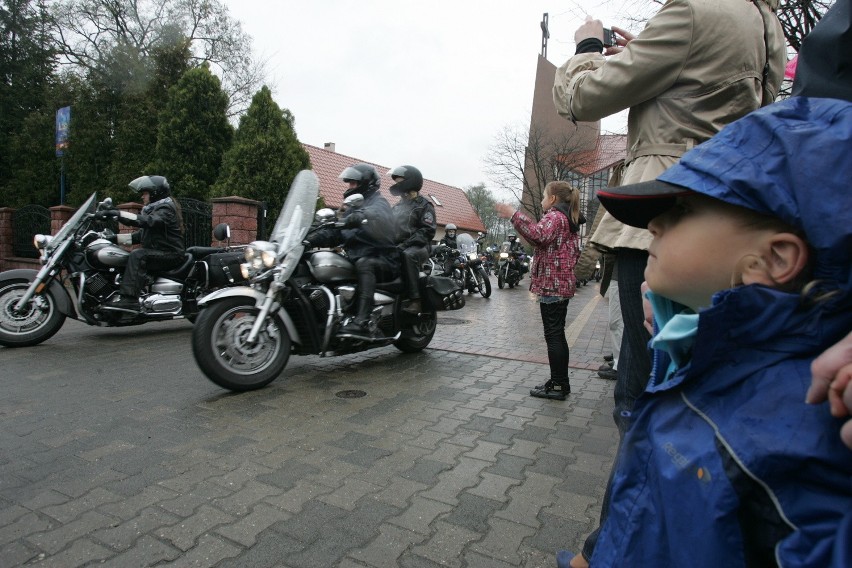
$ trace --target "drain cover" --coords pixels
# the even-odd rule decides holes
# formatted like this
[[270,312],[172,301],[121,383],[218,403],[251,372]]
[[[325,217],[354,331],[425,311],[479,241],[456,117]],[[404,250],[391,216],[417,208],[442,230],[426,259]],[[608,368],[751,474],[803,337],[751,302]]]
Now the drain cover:
[[438,319],[438,323],[442,325],[462,325],[471,323],[470,320],[448,317],[442,317]]
[[336,393],[335,396],[341,398],[358,398],[366,396],[367,393],[365,391],[357,390],[343,390]]

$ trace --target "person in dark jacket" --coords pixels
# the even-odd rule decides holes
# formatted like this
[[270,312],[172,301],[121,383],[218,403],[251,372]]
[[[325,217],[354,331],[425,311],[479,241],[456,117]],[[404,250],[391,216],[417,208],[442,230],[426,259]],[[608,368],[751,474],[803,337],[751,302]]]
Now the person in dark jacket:
[[406,286],[409,302],[402,310],[415,314],[419,313],[422,309],[420,298],[419,279],[420,269],[429,257],[431,249],[431,241],[436,232],[436,217],[434,207],[430,201],[419,194],[423,184],[423,176],[417,168],[404,164],[387,172],[396,183],[389,188],[391,194],[402,197],[393,209],[396,226],[395,238],[401,253],[402,275]]
[[380,178],[374,167],[368,164],[359,163],[344,169],[338,177],[347,184],[344,199],[359,193],[364,197],[363,203],[350,207],[344,205],[338,214],[345,223],[344,229],[329,228],[309,233],[305,239],[313,245],[330,247],[342,244],[356,268],[358,281],[355,316],[341,327],[339,336],[375,340],[384,338],[375,319],[371,317],[374,305],[374,295],[377,281],[393,280],[398,271],[398,253],[393,239],[394,231],[392,211],[388,202],[379,192]]
[[141,244],[143,246],[130,252],[119,290],[119,295],[106,308],[138,312],[140,308],[139,295],[150,272],[165,271],[180,266],[185,256],[182,216],[179,205],[170,195],[170,185],[165,177],[157,175],[145,176],[132,180],[128,185],[140,195],[144,206],[139,215],[115,209],[96,213],[97,219],[116,218],[122,224],[140,228],[136,232],[114,235],[112,240],[121,245]]

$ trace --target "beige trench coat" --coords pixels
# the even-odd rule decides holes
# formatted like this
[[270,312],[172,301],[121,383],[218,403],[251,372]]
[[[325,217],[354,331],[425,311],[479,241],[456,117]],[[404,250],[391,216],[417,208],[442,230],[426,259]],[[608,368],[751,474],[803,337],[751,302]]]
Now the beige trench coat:
[[[669,0],[647,24],[644,30],[619,54],[606,58],[601,54],[577,54],[556,71],[553,95],[558,114],[574,121],[595,121],[628,108],[628,148],[623,184],[652,180],[679,160],[683,153],[711,137],[727,124],[762,106],[773,102],[780,86],[786,59],[783,32],[775,14],[763,0]],[[604,248],[630,248],[646,250],[651,239],[649,231],[623,225],[607,213],[590,240]]]

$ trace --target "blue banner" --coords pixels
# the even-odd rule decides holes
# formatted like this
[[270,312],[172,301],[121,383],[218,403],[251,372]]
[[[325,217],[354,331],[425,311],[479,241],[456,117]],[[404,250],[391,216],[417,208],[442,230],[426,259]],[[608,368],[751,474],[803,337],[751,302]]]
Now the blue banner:
[[56,114],[56,155],[59,157],[63,156],[64,150],[68,148],[68,140],[70,120],[71,110],[71,106],[59,108]]

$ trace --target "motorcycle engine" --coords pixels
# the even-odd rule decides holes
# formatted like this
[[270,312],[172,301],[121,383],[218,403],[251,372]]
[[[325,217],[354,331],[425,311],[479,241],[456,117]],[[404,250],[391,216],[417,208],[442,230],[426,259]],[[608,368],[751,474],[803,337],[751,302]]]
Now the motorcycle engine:
[[102,300],[110,295],[114,289],[110,282],[100,274],[96,274],[85,281],[85,291],[90,295],[100,300]]
[[150,313],[171,313],[175,315],[179,314],[182,306],[180,295],[158,294],[147,295],[142,301],[143,310]]

